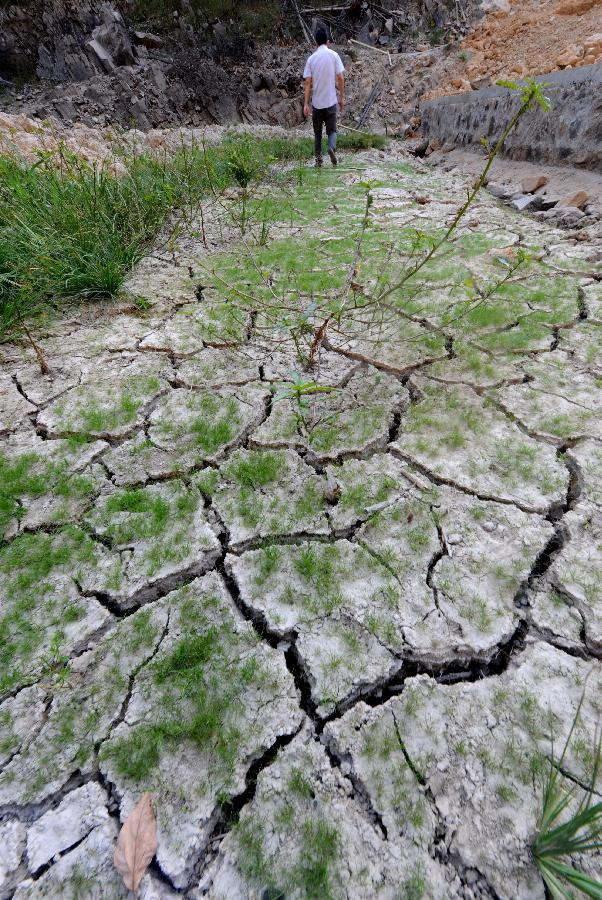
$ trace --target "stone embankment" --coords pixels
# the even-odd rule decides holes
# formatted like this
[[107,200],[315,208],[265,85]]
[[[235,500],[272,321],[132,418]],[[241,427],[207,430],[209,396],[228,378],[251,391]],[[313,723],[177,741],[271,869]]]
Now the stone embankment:
[[[602,66],[596,65],[555,73],[536,79],[543,84],[545,93],[553,105],[550,114],[537,108],[523,119],[505,142],[504,153],[510,157],[521,160],[536,160],[580,166],[602,172]],[[423,135],[433,148],[447,144],[455,146],[480,145],[483,137],[492,145],[499,138],[506,124],[519,107],[520,97],[501,87],[490,87],[479,90],[428,101],[421,105],[421,127]]]

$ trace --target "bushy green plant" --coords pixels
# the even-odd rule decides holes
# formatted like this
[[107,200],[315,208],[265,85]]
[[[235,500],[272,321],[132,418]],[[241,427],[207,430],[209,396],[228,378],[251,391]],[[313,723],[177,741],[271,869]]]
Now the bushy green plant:
[[198,191],[202,185],[180,178],[182,159],[175,160],[169,167],[147,157],[137,157],[129,162],[127,177],[113,177],[105,169],[92,169],[74,158],[65,158],[61,172],[50,159],[44,158],[35,166],[27,167],[7,158],[0,159],[0,331],[12,326],[23,316],[50,301],[75,296],[93,298],[112,296],[118,291],[125,275],[157,233],[170,210],[184,203],[186,193]]

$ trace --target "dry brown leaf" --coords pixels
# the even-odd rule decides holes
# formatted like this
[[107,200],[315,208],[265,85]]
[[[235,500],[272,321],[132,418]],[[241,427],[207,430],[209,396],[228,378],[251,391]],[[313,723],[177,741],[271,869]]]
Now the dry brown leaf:
[[150,793],[145,793],[125,821],[120,831],[114,853],[114,865],[122,876],[127,889],[136,891],[157,849],[156,821],[152,805]]

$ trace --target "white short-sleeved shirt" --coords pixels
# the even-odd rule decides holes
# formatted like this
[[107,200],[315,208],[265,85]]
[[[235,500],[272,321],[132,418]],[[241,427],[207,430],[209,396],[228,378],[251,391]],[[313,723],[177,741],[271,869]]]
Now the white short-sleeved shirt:
[[315,108],[322,109],[331,107],[337,104],[336,85],[336,75],[345,72],[340,56],[324,44],[319,47],[308,59],[304,71],[304,78],[312,77],[312,103]]

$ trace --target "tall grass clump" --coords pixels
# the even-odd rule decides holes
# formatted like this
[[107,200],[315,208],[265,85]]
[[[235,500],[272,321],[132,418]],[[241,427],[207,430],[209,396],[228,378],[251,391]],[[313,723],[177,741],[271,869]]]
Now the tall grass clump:
[[6,331],[25,316],[38,311],[43,305],[67,298],[80,297],[95,298],[112,296],[116,293],[128,271],[157,233],[171,210],[186,203],[203,189],[201,167],[197,166],[198,174],[179,157],[168,165],[141,155],[128,161],[127,174],[118,178],[102,168],[92,168],[74,158],[63,159],[59,169],[47,156],[30,168],[11,159],[0,157],[0,331]]

